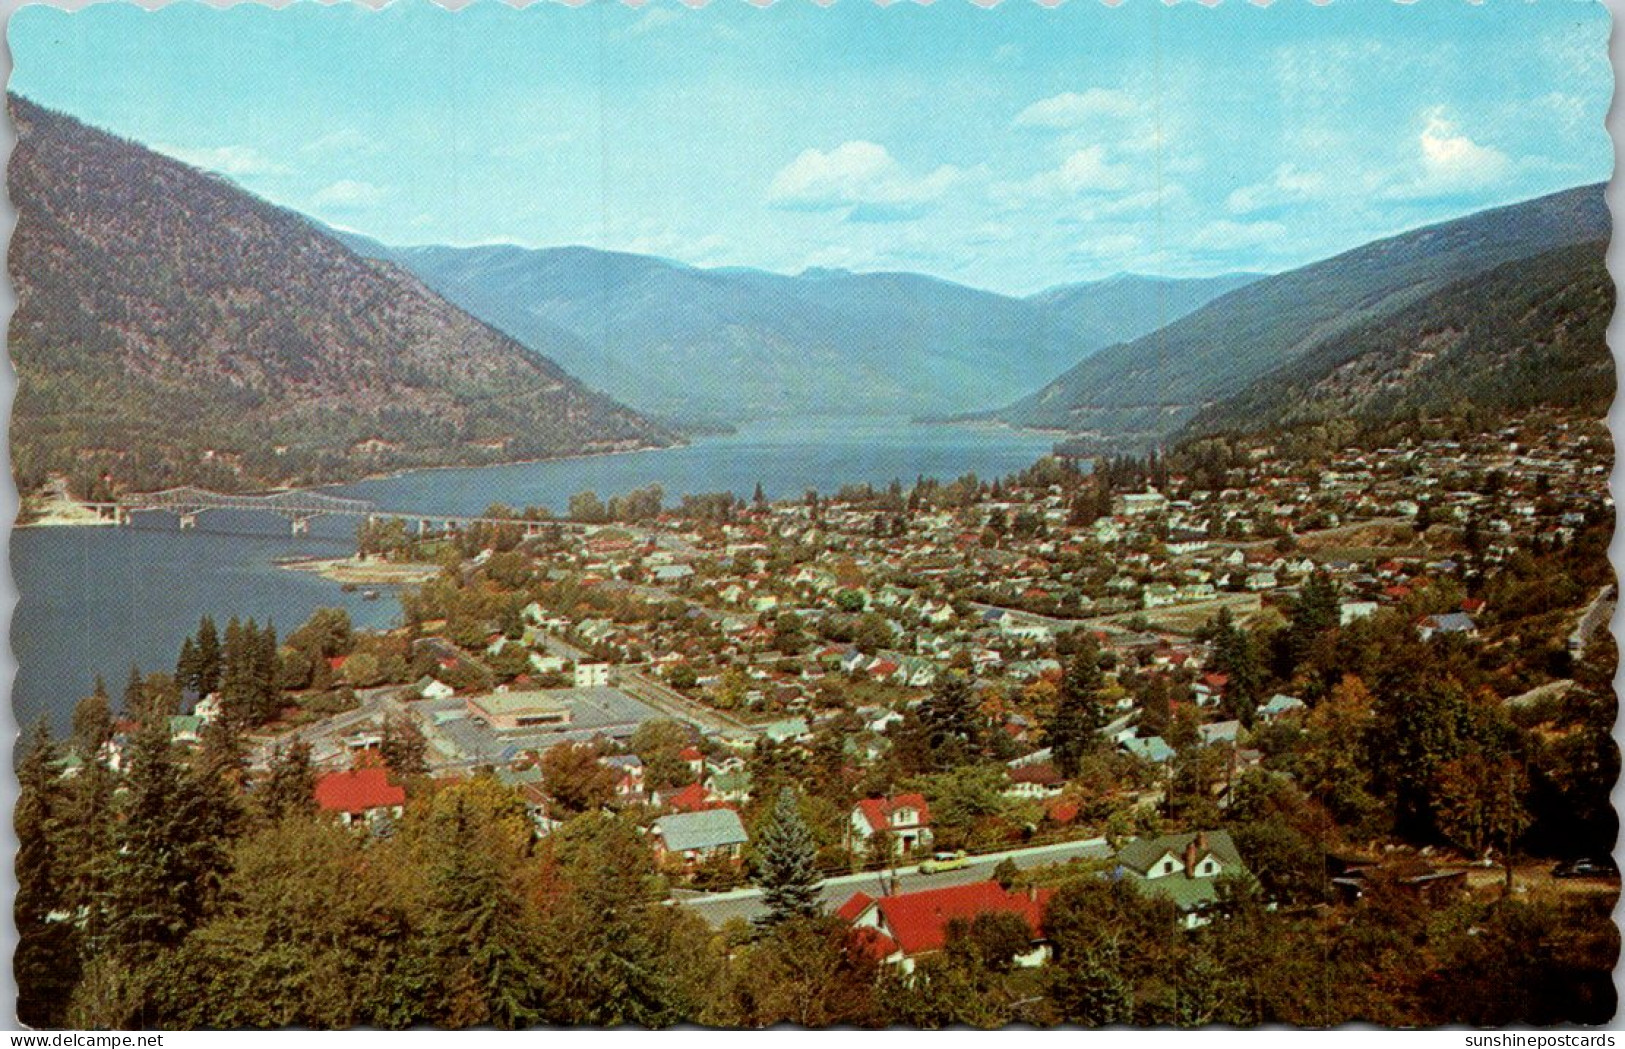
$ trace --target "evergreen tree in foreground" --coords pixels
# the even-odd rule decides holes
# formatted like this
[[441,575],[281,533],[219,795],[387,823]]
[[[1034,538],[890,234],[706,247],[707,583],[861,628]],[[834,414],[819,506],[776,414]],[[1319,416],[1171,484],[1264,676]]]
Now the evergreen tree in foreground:
[[270,822],[275,822],[288,815],[306,815],[316,811],[315,792],[316,776],[311,759],[311,746],[302,739],[296,739],[284,750],[278,746],[272,755],[268,776],[257,793],[262,815]]
[[763,897],[769,909],[756,923],[770,929],[794,918],[817,916],[821,911],[817,888],[821,881],[816,868],[816,841],[800,814],[796,796],[792,788],[786,787],[781,790],[773,811],[758,839],[759,883],[763,889]]
[[18,987],[17,1018],[34,1028],[62,1027],[67,1003],[80,974],[76,926],[68,919],[69,907],[66,895],[68,873],[56,839],[57,822],[62,818],[57,748],[42,720],[34,729],[18,770],[20,791],[13,819],[18,841],[15,868],[17,880],[14,914],[18,937],[13,963]]
[[164,719],[148,718],[132,739],[124,805],[111,878],[110,929],[120,961],[137,966],[151,962],[163,949],[176,946],[201,921],[228,866],[228,810],[222,803],[220,783],[201,779],[177,762]]

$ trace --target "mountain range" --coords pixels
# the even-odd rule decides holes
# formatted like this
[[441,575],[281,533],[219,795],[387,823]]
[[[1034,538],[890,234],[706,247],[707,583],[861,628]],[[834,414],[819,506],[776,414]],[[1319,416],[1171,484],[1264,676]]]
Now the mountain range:
[[1606,415],[1615,391],[1615,367],[1605,336],[1615,303],[1615,289],[1606,267],[1607,241],[1595,240],[1518,259],[1446,287],[1377,321],[1329,339],[1228,399],[1200,412],[1185,429],[1188,434],[1253,431],[1345,418],[1376,421],[1411,413],[1435,414],[1473,408],[1513,411],[1541,405],[1560,405]]
[[1013,298],[917,274],[810,270],[791,276],[744,268],[704,269],[658,258],[584,248],[389,247],[259,200],[235,184],[10,95],[18,142],[8,173],[18,217],[8,260],[18,299],[9,341],[20,380],[12,418],[13,466],[24,488],[59,473],[145,488],[187,481],[223,487],[321,482],[422,465],[468,465],[658,446],[681,440],[679,424],[793,414],[955,416],[1068,432],[1075,447],[1154,445],[1185,435],[1276,426],[1341,416],[1558,403],[1602,411],[1613,395],[1613,368],[1604,337],[1615,296],[1602,259],[1611,224],[1601,185],[1585,186],[1386,238],[1287,273],[1188,279],[1124,275]]
[[188,481],[234,487],[329,480],[412,466],[486,463],[669,444],[675,433],[576,381],[559,366],[444,300],[399,266],[357,255],[299,215],[255,198],[235,185],[11,95],[10,109],[18,141],[9,166],[9,190],[19,218],[10,246],[9,269],[19,302],[10,326],[10,348],[19,379],[11,426],[14,465],[20,485],[31,487],[52,473],[111,475],[123,484],[146,487]]
[[812,269],[793,276],[743,268],[703,269],[659,258],[576,247],[532,249],[509,245],[390,247],[355,234],[336,234],[363,255],[398,263],[450,300],[622,401],[663,417],[727,421],[799,414],[944,415],[970,411],[1028,392],[1104,345],[1139,337],[1258,277],[1254,273],[1185,280],[1124,275],[1016,298],[912,273]]
[[[1245,417],[1245,410],[1220,407],[1259,380],[1300,360],[1329,361],[1352,351],[1344,339],[1354,333],[1379,329],[1406,308],[1504,265],[1559,249],[1607,238],[1611,221],[1600,183],[1498,208],[1383,239],[1299,269],[1262,279],[1221,296],[1157,331],[1094,353],[1033,394],[985,415],[1016,425],[1059,430],[1102,442],[1152,444],[1167,439],[1204,411],[1210,419]],[[1472,293],[1467,286],[1455,292],[1458,304]],[[1516,267],[1501,276],[1516,284]]]

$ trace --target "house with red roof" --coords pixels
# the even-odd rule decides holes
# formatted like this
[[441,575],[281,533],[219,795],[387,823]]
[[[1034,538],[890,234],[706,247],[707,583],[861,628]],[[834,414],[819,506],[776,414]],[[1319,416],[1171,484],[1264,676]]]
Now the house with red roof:
[[385,817],[398,818],[402,815],[406,797],[404,788],[389,782],[388,770],[381,766],[374,765],[324,775],[318,779],[315,788],[315,800],[320,810],[337,814],[341,822],[347,826],[361,822],[369,824]]
[[678,812],[697,812],[709,809],[727,806],[702,784],[696,782],[671,791],[661,790],[658,795],[659,802]]
[[1053,890],[1032,888],[1010,892],[993,880],[876,898],[859,891],[836,910],[836,915],[856,928],[875,930],[868,943],[876,955],[906,973],[912,972],[918,959],[943,949],[959,925],[967,926],[979,915],[1001,913],[1016,915],[1026,921],[1032,936],[1030,949],[1015,959],[1017,965],[1028,967],[1044,964],[1050,953],[1043,931],[1043,914]]
[[1044,762],[1024,765],[1009,769],[1008,776],[1010,785],[1004,792],[1009,797],[1043,799],[1059,795],[1067,782],[1051,763]]
[[930,823],[929,808],[922,794],[911,793],[885,798],[873,798],[860,801],[851,811],[848,832],[848,847],[856,851],[867,848],[870,839],[879,834],[888,834],[892,840],[894,853],[901,855],[930,849],[933,838]]

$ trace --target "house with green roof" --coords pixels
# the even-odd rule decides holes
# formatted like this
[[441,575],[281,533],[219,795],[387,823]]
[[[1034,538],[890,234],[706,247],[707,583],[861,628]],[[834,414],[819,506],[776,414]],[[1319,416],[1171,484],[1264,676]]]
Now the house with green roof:
[[1143,891],[1168,897],[1178,908],[1187,929],[1208,923],[1210,911],[1218,899],[1218,880],[1225,875],[1251,877],[1227,831],[1198,831],[1130,841],[1119,851],[1113,877],[1131,881]]
[[171,740],[176,743],[185,744],[196,744],[201,742],[201,731],[205,719],[195,715],[171,715],[168,719],[168,724]]

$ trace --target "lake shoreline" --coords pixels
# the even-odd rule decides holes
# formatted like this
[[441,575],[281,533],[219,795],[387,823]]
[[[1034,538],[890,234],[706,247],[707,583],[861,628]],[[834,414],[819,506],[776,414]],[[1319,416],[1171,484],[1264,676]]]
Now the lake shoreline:
[[[498,469],[511,467],[587,460],[653,452],[677,450],[691,446],[691,440],[680,439],[668,444],[644,444],[633,447],[501,461],[483,464],[459,464],[455,463],[408,467],[366,475],[352,480],[329,482],[310,487],[311,491],[339,488],[371,482],[394,480],[414,475],[448,471]],[[283,488],[275,491],[297,490]]]
[[[490,469],[591,459],[679,449],[690,446],[690,441],[682,439],[663,445],[647,444],[631,447],[556,456],[509,460],[479,465],[453,463],[411,467],[366,475],[350,480],[328,482],[307,487],[278,486],[265,489],[262,494],[277,494],[295,491],[318,491],[377,481],[387,481],[415,474],[470,469]],[[104,517],[81,501],[67,496],[59,489],[50,488],[21,498],[19,512],[12,525],[13,529],[72,527],[115,527],[120,523],[114,518]]]
[[[274,515],[203,514],[198,528],[179,531],[171,514],[136,514],[133,526],[98,531],[71,527],[24,527],[13,535],[12,562],[18,595],[11,640],[19,668],[11,694],[19,724],[44,715],[64,734],[71,725],[71,699],[89,693],[96,675],[119,680],[133,663],[146,668],[172,666],[180,644],[207,614],[222,624],[235,615],[290,629],[322,607],[343,607],[358,628],[388,629],[400,616],[398,598],[417,588],[377,562],[342,564],[356,553],[354,519],[315,518],[308,533],[294,534]],[[912,425],[906,417],[772,420],[743,426],[733,435],[699,438],[650,456],[605,451],[511,467],[451,467],[334,491],[421,518],[478,516],[490,504],[539,505],[563,514],[572,495],[590,489],[606,497],[658,484],[671,504],[686,495],[728,491],[747,498],[759,482],[774,500],[795,500],[810,488],[829,493],[846,484],[884,485],[896,478],[1001,477],[1027,468],[1048,451],[1049,442],[1005,429]],[[29,508],[43,510],[46,500],[36,497]]]
[[106,517],[86,504],[53,491],[24,497],[20,501],[19,511],[12,525],[16,529],[71,527],[117,527],[118,519]]
[[440,573],[440,566],[417,563],[399,563],[351,556],[339,558],[306,558],[274,561],[276,568],[288,571],[312,573],[334,582],[347,585],[400,586],[418,585],[430,581]]

